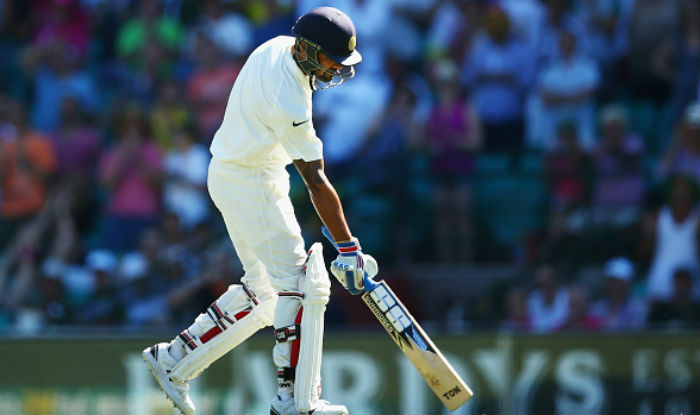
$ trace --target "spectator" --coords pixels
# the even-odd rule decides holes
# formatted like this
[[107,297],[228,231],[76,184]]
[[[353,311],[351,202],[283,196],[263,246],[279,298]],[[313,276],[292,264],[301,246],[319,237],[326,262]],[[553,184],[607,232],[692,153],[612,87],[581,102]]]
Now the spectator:
[[546,9],[542,2],[538,0],[500,0],[502,6],[507,13],[515,34],[520,37],[526,40],[530,50],[535,50],[539,42],[544,23],[545,13]]
[[555,211],[572,211],[583,206],[588,199],[589,189],[589,177],[591,166],[590,156],[580,148],[579,140],[577,138],[577,129],[573,123],[565,121],[558,126],[557,148],[545,154],[545,171],[548,190],[550,197],[550,207]]
[[[219,0],[203,0],[202,13],[199,18],[194,24],[190,31],[190,44],[196,48],[199,45],[198,38],[203,35],[212,41],[216,47],[230,57],[246,56],[251,50],[253,43],[253,29],[249,21],[242,15],[226,9],[228,7],[226,3]],[[194,49],[194,54],[199,53]]]
[[27,84],[23,72],[18,62],[21,50],[28,42],[30,27],[26,22],[30,7],[29,4],[6,1],[0,2],[0,60],[3,64],[0,67],[0,94],[6,94],[13,97],[18,98],[26,95]]
[[626,29],[626,21],[623,17],[624,9],[619,0],[588,0],[578,3],[575,15],[581,20],[586,40],[584,47],[587,55],[594,59],[600,67],[601,78],[600,99],[610,99],[615,92],[614,83],[618,66],[617,65],[622,53],[622,46],[619,38],[622,30]]
[[289,34],[289,28],[293,26],[297,15],[293,14],[293,2],[282,2],[278,0],[265,0],[261,2],[250,3],[246,6],[250,11],[247,13],[251,18],[253,25],[253,39],[252,44],[257,45],[261,44],[265,41],[276,36]]
[[681,174],[688,175],[694,179],[696,183],[700,184],[700,101],[689,105],[686,109],[683,120],[673,141],[666,151],[659,163],[659,177],[663,179],[675,174]]
[[175,62],[181,38],[181,28],[179,22],[161,14],[161,6],[158,0],[143,0],[138,3],[138,13],[126,21],[120,29],[116,41],[116,54],[127,63],[129,67],[137,73],[142,73],[152,80],[161,77],[167,77],[173,74]]
[[560,288],[558,280],[557,272],[553,266],[549,264],[543,264],[538,267],[535,272],[535,280],[537,288],[529,294],[527,305],[528,314],[532,328],[536,332],[551,332],[563,326],[569,317],[569,291],[564,288]]
[[673,272],[673,292],[671,296],[668,300],[657,301],[652,303],[648,321],[652,327],[681,328],[696,328],[700,327],[700,301],[692,296],[693,288],[693,272],[687,269],[679,268]]
[[32,129],[26,124],[25,115],[21,106],[15,102],[8,101],[0,104],[5,108],[0,108],[0,195],[0,250],[1,252],[17,230],[33,218],[41,209],[44,205],[47,195],[50,176],[55,171],[56,161],[54,152],[49,139],[40,133]]
[[34,86],[32,112],[32,123],[36,128],[45,133],[54,133],[61,124],[61,112],[57,110],[61,105],[64,99],[70,97],[78,100],[84,109],[95,111],[99,110],[100,104],[100,96],[98,88],[91,74],[80,66],[79,58],[73,54],[69,53],[68,45],[59,41],[55,41],[33,48],[27,48],[22,57],[22,65],[26,73],[32,76]]
[[598,331],[602,329],[603,323],[601,319],[595,315],[591,313],[589,306],[589,293],[583,286],[571,286],[568,292],[568,300],[569,308],[566,321],[556,330]]
[[99,199],[95,191],[97,183],[95,176],[101,150],[101,142],[99,132],[95,126],[88,118],[79,101],[68,96],[63,101],[60,109],[62,122],[58,130],[51,138],[57,159],[57,180],[55,187],[68,193],[67,198],[71,200],[71,213],[81,234],[89,232],[95,224],[99,214]]
[[638,136],[628,131],[626,110],[622,106],[611,104],[602,109],[600,117],[601,131],[602,135],[598,142],[597,150],[594,155],[594,161],[595,179],[592,198],[594,220],[596,224],[618,228],[629,225],[638,219],[639,207],[645,194],[646,184],[643,168],[643,143]]
[[117,273],[118,277],[127,288],[127,292],[129,283],[135,281],[148,275],[151,269],[154,268],[160,256],[161,240],[160,234],[153,228],[148,228],[142,232],[139,238],[139,244],[137,248],[126,253],[121,257],[117,266]]
[[680,15],[680,1],[652,0],[635,0],[629,30],[629,45],[626,60],[626,72],[630,90],[635,98],[639,100],[652,100],[656,105],[660,105],[668,98],[670,83],[674,75],[673,62],[674,38]]
[[158,145],[161,152],[166,152],[172,149],[174,145],[173,141],[173,137],[176,131],[184,128],[193,122],[191,112],[185,103],[184,97],[181,90],[180,84],[174,79],[168,79],[161,82],[159,89],[159,94],[157,102],[155,102],[150,111],[150,117],[151,129],[155,143]]
[[86,268],[93,280],[92,284],[94,288],[86,303],[80,307],[76,320],[81,324],[102,325],[112,325],[121,323],[122,319],[122,314],[117,293],[118,288],[118,282],[114,275],[116,270],[117,260],[116,256],[111,252],[107,250],[94,250],[88,254],[85,261]]
[[239,60],[226,59],[213,41],[203,34],[197,35],[196,59],[196,69],[187,82],[187,95],[188,101],[194,113],[194,117],[198,127],[198,140],[207,145],[210,143],[212,137],[222,121],[229,95],[234,82],[241,68]]
[[[472,46],[474,39],[478,32],[482,9],[480,2],[472,1],[463,1],[461,2],[434,2],[430,10],[425,11],[430,21],[429,27],[425,36],[428,57],[436,57],[447,56],[454,60],[461,62],[466,58]],[[425,14],[421,17],[426,18]]]
[[590,222],[590,211],[589,207],[591,162],[589,155],[580,148],[576,135],[576,127],[570,122],[562,122],[558,128],[558,145],[556,149],[545,154],[544,161],[544,171],[545,193],[547,200],[548,213],[547,226],[543,236],[540,257],[550,259],[556,257],[558,261],[575,267],[588,260],[581,255],[590,253],[581,248],[585,245],[584,234]]
[[[43,308],[44,319],[48,325],[63,325],[73,323],[73,316],[68,306],[67,308],[66,289],[61,279],[54,276],[48,276],[41,273],[37,286],[40,296],[40,302]],[[3,312],[0,309],[0,314]]]
[[502,329],[513,331],[529,331],[532,327],[532,323],[528,313],[528,297],[526,291],[519,287],[511,287],[506,295],[507,316],[501,325]]
[[209,215],[210,203],[206,187],[207,178],[210,155],[207,148],[195,141],[190,130],[186,129],[178,129],[172,135],[173,147],[164,157],[165,182],[163,196],[163,202],[165,209],[174,213],[185,228],[189,230],[199,223],[207,219]]
[[189,232],[189,236],[187,242],[187,251],[190,252],[198,258],[202,262],[211,250],[218,249],[221,241],[226,239],[221,239],[219,233],[224,233],[223,224],[222,224],[221,229],[216,229],[213,225],[212,221],[205,221],[198,224]]
[[187,250],[188,246],[185,230],[182,227],[178,216],[172,213],[164,213],[159,223],[158,230],[160,239],[159,256],[160,260],[169,263],[174,263],[185,264],[189,258],[190,254]]
[[101,144],[99,134],[93,123],[89,122],[88,117],[80,101],[74,97],[66,96],[58,108],[61,115],[61,123],[59,128],[51,137],[53,146],[57,161],[56,171],[58,176],[63,180],[69,181],[78,180],[84,180],[94,174],[96,167],[96,161],[99,157]]
[[80,0],[82,6],[90,18],[90,48],[89,59],[100,66],[106,64],[113,62],[115,57],[116,39],[123,21],[128,17],[131,0]]
[[463,67],[463,79],[471,94],[478,115],[483,125],[484,137],[484,145],[487,150],[506,151],[517,151],[523,148],[523,104],[531,80],[534,62],[526,41],[511,32],[509,19],[503,10],[495,6],[486,11],[484,33],[476,38],[471,52]]
[[165,284],[168,264],[164,261],[160,250],[162,239],[157,230],[151,228],[145,230],[140,236],[140,251],[127,253],[122,261],[120,268],[122,275],[126,280],[120,294],[121,303],[124,308],[124,322],[127,326],[136,327],[154,326],[168,324],[170,317],[170,312],[167,302],[167,296],[169,289]]
[[647,310],[644,301],[634,297],[630,293],[630,286],[634,280],[634,266],[629,259],[622,257],[616,257],[607,261],[604,266],[605,282],[605,298],[593,304],[591,311],[593,315],[601,320],[603,329],[612,331],[629,330],[637,330],[643,328],[645,323]]
[[366,180],[370,186],[378,186],[384,191],[390,192],[405,174],[406,154],[410,147],[415,146],[419,141],[423,126],[416,114],[416,105],[417,98],[414,92],[404,84],[399,84],[394,89],[391,100],[385,109],[372,124],[369,130],[367,142],[361,151],[361,155],[367,162]]
[[541,0],[544,7],[544,16],[539,32],[538,42],[535,50],[536,56],[536,63],[538,66],[547,65],[553,60],[558,59],[561,55],[560,39],[563,33],[568,33],[575,38],[575,42],[584,50],[586,50],[585,42],[587,41],[586,32],[581,21],[572,14],[571,5],[574,3],[567,0]]
[[683,176],[676,176],[670,180],[669,200],[668,204],[663,206],[656,216],[654,225],[649,227],[646,237],[649,241],[653,241],[653,257],[648,276],[647,291],[650,299],[666,301],[670,300],[673,294],[673,274],[678,268],[683,268],[691,272],[694,280],[693,287],[697,289],[697,279],[700,268],[700,214],[697,204],[697,186],[690,178]]
[[[671,125],[677,125],[682,119],[685,108],[695,100],[700,99],[697,86],[700,81],[700,8],[696,1],[684,1],[679,33],[676,46],[675,67],[672,90],[669,102],[671,114]],[[695,111],[700,113],[700,107]]]
[[594,114],[593,97],[599,82],[598,69],[595,62],[580,52],[575,35],[569,31],[562,31],[559,37],[559,47],[560,53],[544,66],[538,76],[536,89],[529,103],[528,140],[531,146],[539,148],[550,149],[555,145],[556,131],[557,126],[564,120],[574,120],[577,130],[576,136],[580,141],[580,146],[588,150],[594,148],[594,125],[593,118]]
[[472,258],[472,199],[470,178],[474,165],[473,153],[479,150],[482,141],[479,121],[471,104],[459,87],[457,67],[450,61],[439,61],[434,67],[433,81],[436,92],[436,101],[427,121],[425,135],[425,146],[430,158],[432,175],[435,180],[435,194],[433,198],[435,205],[435,239],[436,257],[442,262],[467,261]]
[[120,253],[131,249],[136,246],[140,233],[146,228],[155,224],[161,210],[162,164],[162,157],[158,148],[151,140],[151,134],[148,121],[143,111],[133,106],[124,110],[117,126],[118,142],[102,156],[99,171],[102,185],[109,195],[104,220],[102,235],[102,247]]
[[86,13],[78,0],[32,0],[32,11],[38,21],[37,26],[33,35],[34,45],[40,47],[58,40],[65,45],[65,53],[76,58],[82,58],[87,54],[90,38],[90,16]]

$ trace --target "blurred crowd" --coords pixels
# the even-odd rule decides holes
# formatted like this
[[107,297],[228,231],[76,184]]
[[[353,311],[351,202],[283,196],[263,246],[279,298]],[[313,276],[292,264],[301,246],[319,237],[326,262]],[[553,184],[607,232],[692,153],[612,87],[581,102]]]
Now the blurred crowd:
[[[33,331],[55,326],[163,327],[188,322],[243,273],[206,189],[210,141],[223,116],[230,88],[250,51],[272,36],[288,35],[296,17],[318,5],[334,5],[356,21],[359,48],[364,58],[356,77],[343,86],[314,94],[314,125],[324,144],[328,174],[340,193],[350,222],[365,250],[376,256],[384,269],[408,277],[413,262],[455,265],[507,263],[514,271],[494,284],[484,282],[486,294],[444,305],[444,319],[480,327],[543,332],[562,330],[631,330],[649,327],[700,327],[700,224],[698,208],[700,181],[700,19],[698,2],[689,0],[252,0],[0,0],[0,330]],[[307,241],[320,239],[319,223],[298,176],[293,175],[292,198]],[[350,324],[352,311],[335,308],[329,315],[329,324]],[[410,292],[417,302],[423,278]]]

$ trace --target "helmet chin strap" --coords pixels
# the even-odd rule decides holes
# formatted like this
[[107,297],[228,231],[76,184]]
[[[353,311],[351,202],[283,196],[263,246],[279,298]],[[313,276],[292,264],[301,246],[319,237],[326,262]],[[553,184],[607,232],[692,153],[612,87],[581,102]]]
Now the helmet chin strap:
[[[302,59],[296,59],[299,66],[305,74],[311,76],[311,85],[313,90],[321,90],[342,84],[347,79],[354,77],[355,73],[353,66],[348,66],[338,70],[334,70],[327,68],[320,64],[318,57],[320,47],[316,44],[303,38],[297,38],[294,46],[297,56],[306,56]],[[320,80],[313,72],[319,70],[330,76],[331,79],[328,82]],[[305,51],[302,53],[300,45],[302,41],[305,45]]]

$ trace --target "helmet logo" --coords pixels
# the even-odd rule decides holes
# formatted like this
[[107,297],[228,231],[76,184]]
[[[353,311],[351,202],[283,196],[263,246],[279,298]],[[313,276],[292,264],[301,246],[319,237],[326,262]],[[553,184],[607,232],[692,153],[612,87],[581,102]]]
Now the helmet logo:
[[351,52],[352,51],[355,49],[356,43],[356,38],[354,35],[350,37],[348,44],[348,48]]

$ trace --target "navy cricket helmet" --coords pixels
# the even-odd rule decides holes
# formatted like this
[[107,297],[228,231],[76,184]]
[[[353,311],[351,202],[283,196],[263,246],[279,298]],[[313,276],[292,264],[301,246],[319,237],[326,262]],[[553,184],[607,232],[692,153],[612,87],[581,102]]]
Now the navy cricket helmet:
[[[314,79],[314,83],[317,87],[325,88],[339,84],[355,75],[353,66],[361,62],[362,56],[356,49],[356,30],[352,21],[344,12],[332,7],[318,7],[300,16],[292,28],[292,32],[296,38],[296,46],[298,51],[300,43],[305,43],[306,58],[298,62],[303,71],[315,78],[313,71],[320,69],[332,77],[332,81],[324,83]],[[341,70],[331,70],[320,65],[318,58],[319,51],[335,62],[343,66]]]

